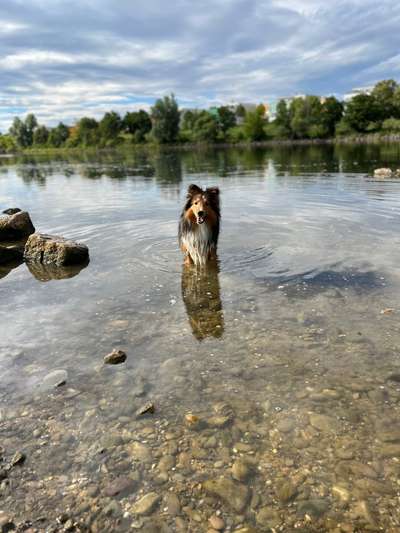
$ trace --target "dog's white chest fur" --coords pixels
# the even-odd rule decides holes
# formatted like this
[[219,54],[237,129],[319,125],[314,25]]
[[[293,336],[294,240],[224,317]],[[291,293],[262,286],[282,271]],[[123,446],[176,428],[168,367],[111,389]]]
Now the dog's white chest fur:
[[197,226],[191,231],[182,236],[182,241],[192,259],[195,264],[205,264],[208,258],[208,256],[213,246],[212,241],[212,235],[209,226],[205,223]]

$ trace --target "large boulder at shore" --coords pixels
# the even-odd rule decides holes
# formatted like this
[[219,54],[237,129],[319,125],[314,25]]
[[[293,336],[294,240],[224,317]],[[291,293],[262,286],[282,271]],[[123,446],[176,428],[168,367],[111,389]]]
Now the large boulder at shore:
[[381,178],[391,178],[393,175],[394,174],[390,168],[379,168],[374,170],[374,177]]
[[58,266],[63,266],[76,265],[88,262],[89,258],[88,246],[61,237],[37,233],[33,233],[28,239],[25,246],[24,254],[24,258],[27,263],[33,263],[52,264]]
[[26,238],[35,232],[35,229],[29,215],[26,211],[17,211],[13,210],[7,210],[13,214],[4,214],[0,215],[0,241],[15,241]]

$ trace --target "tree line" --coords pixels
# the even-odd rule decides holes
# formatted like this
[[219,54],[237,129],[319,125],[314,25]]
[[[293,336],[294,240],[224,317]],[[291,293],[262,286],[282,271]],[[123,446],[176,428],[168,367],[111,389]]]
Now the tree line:
[[9,152],[20,149],[39,148],[61,148],[114,147],[121,144],[157,143],[162,144],[187,143],[231,143],[270,140],[320,139],[374,133],[400,133],[400,87],[395,80],[384,80],[377,83],[371,92],[357,95],[347,102],[343,102],[332,96],[324,98],[312,95],[290,99],[283,99],[278,102],[274,119],[270,121],[263,103],[248,110],[240,104],[234,108],[230,106],[222,106],[205,110],[180,110],[173,94],[156,101],[150,112],[143,110],[126,112],[123,117],[114,111],[106,112],[100,120],[84,116],[71,127],[60,122],[56,127],[50,128],[39,123],[33,114],[28,114],[25,119],[15,118],[7,134],[0,135],[0,151]]

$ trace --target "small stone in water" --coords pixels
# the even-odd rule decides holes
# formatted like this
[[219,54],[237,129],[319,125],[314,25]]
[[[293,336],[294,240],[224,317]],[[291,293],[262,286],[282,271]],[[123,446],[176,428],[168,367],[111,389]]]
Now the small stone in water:
[[11,460],[11,466],[13,466],[20,465],[24,463],[26,459],[26,455],[24,453],[17,451],[14,455]]
[[223,519],[215,515],[214,515],[209,518],[209,522],[212,528],[216,530],[223,530],[225,527],[225,523]]
[[136,502],[134,504],[131,509],[133,513],[141,515],[146,515],[151,513],[155,507],[158,502],[160,498],[155,492],[150,492],[141,498]]
[[120,495],[130,493],[133,489],[135,484],[134,480],[128,477],[121,476],[117,478],[113,481],[106,487],[104,492],[106,496],[112,497]]
[[104,357],[104,363],[107,364],[120,364],[124,362],[125,362],[126,358],[127,358],[126,353],[121,350],[118,350],[114,349],[113,351]]
[[136,415],[139,416],[150,413],[150,414],[154,414],[155,410],[155,407],[153,403],[152,402],[148,402],[145,404],[136,411]]
[[233,463],[231,471],[232,471],[232,477],[237,480],[241,481],[245,480],[248,476],[250,472],[250,471],[247,465],[243,460],[239,459]]

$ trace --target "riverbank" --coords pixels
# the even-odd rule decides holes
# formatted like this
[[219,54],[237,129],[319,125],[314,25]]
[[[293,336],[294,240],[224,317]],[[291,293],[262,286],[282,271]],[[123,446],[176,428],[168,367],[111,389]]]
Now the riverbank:
[[208,148],[245,148],[291,146],[339,145],[344,144],[348,145],[381,144],[400,143],[400,134],[384,135],[377,133],[366,135],[356,135],[337,137],[325,139],[274,139],[248,142],[246,141],[234,143],[229,142],[213,143],[184,143],[166,144],[144,143],[135,144],[126,142],[110,147],[95,147],[97,146],[66,148],[68,147],[52,148],[31,148],[11,153],[0,154],[1,158],[25,155],[35,155],[40,154],[47,155],[88,153],[91,154],[124,151],[135,149],[154,150],[192,150]]

